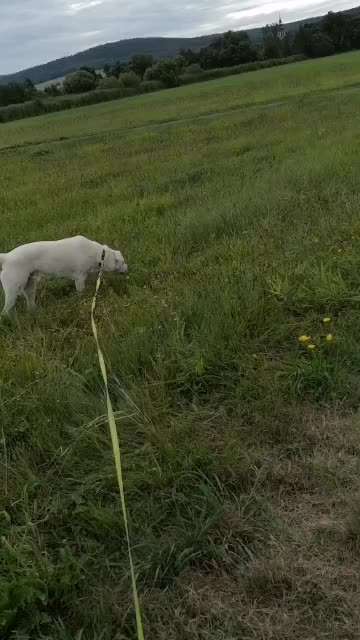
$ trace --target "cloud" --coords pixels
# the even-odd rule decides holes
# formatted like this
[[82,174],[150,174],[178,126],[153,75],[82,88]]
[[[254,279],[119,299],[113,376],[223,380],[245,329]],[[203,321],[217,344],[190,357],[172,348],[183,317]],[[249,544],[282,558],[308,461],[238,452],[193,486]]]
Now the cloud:
[[192,36],[232,29],[244,29],[262,25],[277,19],[280,11],[284,22],[326,13],[330,10],[346,9],[356,5],[356,0],[186,0],[118,0],[12,0],[8,2],[3,0],[0,12],[0,74],[9,73],[65,56],[95,45],[127,38],[153,36]]
[[70,15],[74,15],[77,13],[103,4],[103,0],[90,0],[90,1],[71,3],[68,8],[67,13]]
[[[256,5],[256,6],[238,10],[227,14],[228,19],[245,19],[249,17],[255,17],[259,15],[270,15],[276,12],[290,12],[299,10],[303,11],[307,8],[311,8],[314,4],[314,0],[279,0],[276,2],[265,2],[260,5]],[[327,0],[321,0],[316,4],[319,6],[328,4]]]

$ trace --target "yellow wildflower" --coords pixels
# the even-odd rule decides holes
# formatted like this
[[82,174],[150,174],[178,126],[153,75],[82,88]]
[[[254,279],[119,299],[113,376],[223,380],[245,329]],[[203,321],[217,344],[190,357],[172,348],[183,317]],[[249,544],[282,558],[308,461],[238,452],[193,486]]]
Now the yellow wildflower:
[[331,323],[331,317],[325,317],[324,319],[323,317],[323,322],[324,324],[328,324]]
[[307,348],[312,351],[316,349],[316,345],[312,343],[310,344],[308,344]]
[[299,342],[303,344],[305,344],[311,341],[311,337],[307,335],[301,335],[298,339]]
[[328,334],[326,337],[326,341],[329,343],[333,341],[334,340],[334,336],[332,334]]

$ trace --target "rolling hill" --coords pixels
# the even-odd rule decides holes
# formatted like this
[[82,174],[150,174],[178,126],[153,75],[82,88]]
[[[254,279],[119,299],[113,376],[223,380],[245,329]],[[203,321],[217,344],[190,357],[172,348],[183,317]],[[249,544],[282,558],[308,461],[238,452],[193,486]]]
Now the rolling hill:
[[217,35],[211,35],[194,38],[168,38],[162,37],[129,39],[97,46],[70,56],[59,59],[8,75],[0,76],[0,83],[20,82],[29,77],[35,83],[40,83],[60,77],[72,72],[85,65],[99,69],[106,64],[112,64],[118,61],[127,61],[135,54],[150,54],[157,58],[174,57],[181,48],[190,48],[197,50],[208,45]]
[[[118,61],[127,62],[134,54],[151,54],[156,58],[174,57],[183,48],[190,48],[196,51],[209,45],[219,34],[210,35],[191,38],[178,38],[156,37],[127,39],[96,46],[72,55],[48,62],[48,63],[25,69],[15,73],[0,76],[0,84],[6,84],[10,82],[23,82],[27,77],[37,84],[56,79],[74,71],[83,66],[88,66],[100,69],[106,64],[112,64]],[[322,16],[284,24],[288,32],[298,29],[302,24],[320,21]],[[262,37],[262,28],[256,28],[247,31],[253,41],[259,43]],[[341,13],[350,14],[360,14],[360,7],[358,7]]]

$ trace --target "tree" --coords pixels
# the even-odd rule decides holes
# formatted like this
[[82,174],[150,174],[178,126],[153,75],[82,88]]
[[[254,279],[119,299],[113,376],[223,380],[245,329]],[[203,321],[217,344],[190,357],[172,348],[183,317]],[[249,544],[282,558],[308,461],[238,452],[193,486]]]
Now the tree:
[[58,96],[62,94],[62,91],[59,85],[54,83],[49,85],[44,88],[44,93],[48,95],[49,96],[54,97]]
[[27,97],[32,98],[37,91],[35,86],[32,80],[28,78],[26,78],[24,82],[24,87]]
[[293,53],[294,38],[293,34],[287,33],[286,33],[282,41],[282,56],[285,57],[291,56]]
[[13,104],[19,104],[25,102],[29,97],[25,87],[26,86],[15,83],[11,83],[7,85],[0,85],[0,106],[7,106]]
[[[204,69],[210,69],[220,67],[227,67],[254,61],[258,59],[257,51],[253,47],[247,32],[236,32],[230,31],[218,38],[206,48],[201,49],[198,60]],[[189,54],[185,51],[185,59],[189,64]]]
[[249,46],[250,44],[250,39],[247,33],[242,31],[235,32],[230,30],[223,35],[218,38],[213,42],[209,46],[210,48],[220,50],[226,49],[232,46],[237,47],[244,45]]
[[319,31],[313,33],[310,43],[310,49],[309,54],[313,57],[322,57],[331,55],[335,53],[335,46],[331,38],[325,33]]
[[352,19],[349,26],[349,31],[350,47],[353,49],[359,49],[360,47],[360,19]]
[[119,77],[120,73],[125,73],[128,69],[127,65],[124,63],[120,63],[122,62],[118,61],[114,63],[114,64],[110,69],[109,74],[110,76]]
[[348,23],[345,17],[341,12],[337,13],[329,12],[323,19],[321,25],[321,29],[332,41],[337,52],[338,51],[342,51],[349,48],[349,44]]
[[285,31],[281,19],[280,19],[278,23],[269,24],[264,27],[262,31],[263,37],[263,54],[264,58],[270,59],[282,57],[289,55],[290,43],[290,39],[288,35]]
[[89,73],[95,77],[96,79],[98,76],[98,75],[96,71],[93,67],[85,66],[81,66],[83,67],[80,67],[79,71],[85,71]]
[[318,27],[311,24],[304,24],[298,31],[295,37],[295,41],[294,45],[296,53],[303,53],[307,56],[312,57],[322,57],[334,54],[335,52],[335,47],[331,38]]
[[179,55],[184,59],[185,63],[185,65],[190,65],[199,63],[200,57],[198,52],[194,52],[193,50],[189,49],[180,49]]
[[71,93],[80,93],[87,92],[92,90],[96,88],[97,82],[97,78],[91,73],[84,70],[80,70],[76,72],[65,77],[64,83],[63,84],[64,92],[68,94]]
[[101,79],[98,84],[98,88],[101,89],[115,89],[120,87],[119,79],[115,77],[108,76],[106,77]]
[[129,71],[127,72],[121,73],[118,78],[119,85],[125,88],[132,88],[136,89],[140,86],[141,78],[133,71]]
[[294,45],[294,49],[296,53],[302,53],[308,56],[312,56],[312,44],[314,31],[314,27],[310,24],[305,24],[300,27],[295,36]]
[[199,57],[199,61],[202,68],[206,70],[216,68],[220,66],[219,53],[215,48],[207,47],[200,50]]
[[128,65],[130,70],[137,74],[141,78],[143,78],[145,73],[148,68],[152,67],[155,61],[152,55],[143,54],[133,55]]
[[179,85],[179,77],[183,67],[182,59],[178,58],[174,59],[168,59],[162,60],[146,70],[144,77],[144,81],[149,81],[154,80],[162,82],[167,87],[174,87]]

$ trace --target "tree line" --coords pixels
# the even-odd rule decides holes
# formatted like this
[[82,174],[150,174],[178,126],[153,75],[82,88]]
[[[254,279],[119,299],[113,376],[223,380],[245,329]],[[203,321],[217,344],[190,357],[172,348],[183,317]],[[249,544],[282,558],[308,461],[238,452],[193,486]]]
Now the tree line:
[[[208,46],[198,51],[189,49],[180,51],[177,57],[170,59],[155,60],[151,55],[134,55],[127,63],[117,62],[112,65],[105,65],[101,73],[89,67],[84,67],[66,77],[61,86],[54,83],[44,89],[44,93],[51,97],[69,94],[79,94],[92,91],[108,89],[139,92],[145,92],[190,82],[192,78],[200,79],[212,70],[238,66],[255,64],[301,54],[307,57],[321,57],[360,48],[360,12],[340,13],[329,12],[322,20],[301,25],[297,31],[287,32],[281,20],[275,24],[267,25],[262,31],[262,43],[258,45],[251,41],[247,33],[230,31],[217,38]],[[30,79],[21,84],[0,85],[0,106],[23,103],[44,94],[37,91]]]
[[356,49],[360,48],[360,12],[355,14],[329,12],[325,17],[318,21],[301,25],[297,31],[287,31],[281,21],[267,26],[262,30],[262,45],[255,47],[246,32],[229,32],[220,37],[207,47],[196,52],[190,50],[182,51],[181,54],[188,64],[198,64],[203,69],[209,69],[225,67],[261,60],[281,58],[299,54],[303,54],[309,57],[321,57]]
[[11,83],[4,85],[0,85],[0,106],[6,106],[10,104],[19,104],[27,101],[32,99],[36,93],[36,90],[31,80],[27,79],[23,84],[15,83]]

